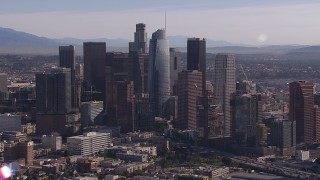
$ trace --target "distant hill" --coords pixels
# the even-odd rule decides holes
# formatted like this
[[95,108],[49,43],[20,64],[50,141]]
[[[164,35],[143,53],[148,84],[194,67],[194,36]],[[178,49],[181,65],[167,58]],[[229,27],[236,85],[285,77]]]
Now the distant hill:
[[289,53],[319,53],[320,55],[320,46],[306,46],[308,47],[303,47],[292,51]]
[[[12,29],[0,27],[0,54],[58,54],[58,46],[63,45],[69,45],[71,44],[76,46],[76,54],[81,55],[82,53],[82,46],[83,42],[107,42],[107,51],[115,51],[128,52],[128,44],[130,40],[126,39],[109,39],[105,38],[87,39],[68,38],[56,39],[52,39],[44,37],[40,37],[35,35],[24,32],[16,31]],[[207,53],[223,53],[246,54],[274,54],[297,53],[320,53],[320,46],[313,46],[291,45],[282,45],[255,47],[242,44],[234,44],[224,41],[217,41],[209,39],[206,39]],[[186,52],[187,41],[188,37],[186,36],[168,36],[170,43],[170,47],[178,47],[179,51]]]
[[51,39],[30,34],[23,32],[16,31],[12,29],[6,28],[0,28],[0,53],[6,53],[10,54],[21,53],[27,53],[29,54],[38,53],[42,54],[41,52],[45,52],[44,54],[49,53],[49,54],[54,53],[53,48],[58,46],[58,43],[57,43]]

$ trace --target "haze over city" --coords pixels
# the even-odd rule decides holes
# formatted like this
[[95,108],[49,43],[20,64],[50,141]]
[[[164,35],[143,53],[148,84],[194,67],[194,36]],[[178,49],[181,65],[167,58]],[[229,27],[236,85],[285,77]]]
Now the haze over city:
[[57,0],[53,1],[35,0],[2,0],[0,8],[0,180],[6,179],[117,180],[141,180],[168,179],[172,180],[251,179],[320,179],[320,39],[319,32],[320,2],[313,0],[286,0],[278,1],[236,0],[232,1],[210,0],[193,1],[189,0],[116,0]]
[[274,0],[266,1],[244,0],[225,2],[214,0],[193,1],[189,0],[180,0],[172,1],[168,0],[158,1],[151,1],[145,0],[133,1],[129,0],[111,1],[95,0],[97,1],[73,0],[66,1],[60,0],[52,2],[48,2],[36,0],[23,1],[13,0],[2,0],[0,10],[0,26],[9,28],[51,38],[60,38],[69,37],[86,39],[91,38],[119,38],[132,39],[132,31],[135,24],[141,22],[148,24],[147,28],[148,32],[153,32],[157,29],[164,28],[164,15],[167,11],[167,35],[171,36],[178,35],[193,37],[202,37],[206,38],[250,45],[270,45],[291,44],[316,45],[320,43],[320,38],[317,34],[320,30],[320,25],[317,20],[320,15],[320,2],[315,0],[300,1],[298,0],[290,0],[278,1]]

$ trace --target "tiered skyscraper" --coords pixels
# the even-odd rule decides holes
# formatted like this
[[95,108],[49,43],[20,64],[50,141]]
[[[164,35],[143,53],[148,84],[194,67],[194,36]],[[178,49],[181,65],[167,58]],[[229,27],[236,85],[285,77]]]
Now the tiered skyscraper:
[[170,59],[169,46],[169,42],[166,38],[166,34],[165,30],[161,29],[162,30],[158,30],[152,34],[152,38],[150,39],[149,56],[148,82],[148,92],[155,101],[156,102],[157,110],[156,115],[163,115],[163,109],[164,109],[163,105],[170,97]]
[[218,102],[221,106],[224,114],[224,132],[225,136],[230,136],[231,134],[232,121],[231,108],[230,102],[232,94],[236,92],[235,68],[235,58],[233,55],[227,54],[218,54],[216,55],[215,64],[215,71],[214,82],[215,94],[218,98]]
[[314,115],[314,108],[313,110],[314,102],[314,84],[310,82],[304,81],[297,81],[290,83],[289,88],[290,93],[289,110],[289,117],[290,121],[296,121],[296,139],[297,143],[314,143],[316,134],[315,129],[316,129],[315,124],[316,126]]
[[133,52],[148,53],[147,40],[147,35],[146,28],[145,30],[146,25],[142,23],[138,23],[140,24],[136,24],[136,32],[134,34],[134,42],[130,42],[129,45],[129,52]]

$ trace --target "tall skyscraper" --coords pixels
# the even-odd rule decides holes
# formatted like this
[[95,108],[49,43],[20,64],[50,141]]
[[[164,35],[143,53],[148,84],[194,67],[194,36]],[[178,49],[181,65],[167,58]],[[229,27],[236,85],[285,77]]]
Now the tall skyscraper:
[[205,94],[206,88],[206,43],[205,39],[195,38],[189,38],[187,42],[187,70],[197,70],[200,72],[202,72],[202,80],[203,94]]
[[42,114],[65,114],[71,112],[72,108],[71,107],[71,77],[70,79],[71,73],[69,68],[57,68],[53,70],[52,69],[52,73],[46,74],[36,74],[36,103],[37,113]]
[[310,82],[304,81],[296,81],[289,84],[290,97],[289,106],[289,117],[290,121],[296,121],[296,132],[297,138],[296,136],[297,143],[313,143],[315,140],[315,127],[314,108],[313,110],[314,102],[314,84]]
[[130,132],[134,130],[134,120],[133,107],[134,101],[133,103],[134,97],[134,85],[133,81],[116,81],[109,84],[107,85],[111,87],[107,94],[108,97],[106,101],[107,119],[107,125],[112,126],[120,126],[121,128],[121,132],[125,133]]
[[315,122],[314,127],[315,127],[314,130],[315,131],[314,134],[315,138],[314,136],[314,142],[320,142],[320,107],[318,105],[314,105],[313,107],[314,117],[314,124]]
[[0,73],[0,100],[5,99],[7,92],[7,74],[5,73]]
[[226,136],[231,136],[232,119],[230,102],[232,94],[236,92],[235,68],[235,58],[233,55],[227,54],[218,54],[216,55],[215,64],[215,73],[214,80],[215,94],[218,98],[218,102],[221,106],[224,114],[224,132]]
[[76,81],[75,74],[75,47],[71,45],[69,46],[59,46],[59,66],[62,67],[66,68],[70,68],[71,72],[71,103],[73,108],[78,108],[80,100],[78,99],[76,95],[77,95]]
[[148,92],[151,96],[151,97],[155,99],[157,108],[156,109],[156,116],[163,116],[163,109],[164,109],[163,105],[170,97],[170,59],[169,46],[169,42],[166,38],[165,30],[161,29],[163,30],[158,30],[152,34],[152,38],[150,39],[149,56],[148,80]]
[[7,74],[5,73],[0,73],[0,92],[5,92],[6,94],[7,90]]
[[170,85],[171,95],[176,96],[177,94],[178,74],[179,73],[182,71],[181,57],[181,53],[174,48],[170,48]]
[[88,84],[89,87],[92,86],[94,90],[102,92],[103,96],[105,93],[105,71],[106,51],[106,43],[104,42],[84,42],[83,44],[84,70],[84,79]]
[[320,107],[318,105],[314,105],[314,119],[315,123],[314,128],[315,126],[314,131],[314,142],[318,142],[316,143],[320,142]]
[[232,133],[235,140],[239,145],[253,147],[257,145],[257,124],[259,118],[259,114],[263,112],[259,112],[259,105],[261,105],[262,104],[258,102],[261,101],[261,96],[248,94],[244,94],[242,95],[238,95],[233,97],[232,101],[233,109],[233,131]]
[[143,94],[136,94],[134,98],[134,110],[135,126],[134,130],[149,131],[154,131],[155,129],[155,106],[154,102],[149,96],[149,94],[145,93],[141,93]]
[[147,35],[146,28],[145,30],[146,25],[142,23],[138,23],[140,24],[136,24],[136,32],[134,34],[134,42],[130,42],[129,45],[129,52],[134,52],[144,53],[148,53],[147,40]]
[[107,54],[106,52],[106,65],[111,68],[112,71],[113,81],[134,81],[135,91],[133,92],[138,93],[144,93],[145,91],[145,82],[147,78],[146,67],[148,56],[147,54],[143,54],[135,52],[127,53],[112,52],[108,52]]
[[198,102],[198,98],[202,96],[202,72],[200,72],[196,70],[192,71],[188,71],[183,71],[179,73],[178,94],[178,110],[179,128],[184,129],[188,129],[197,130],[199,127],[198,105],[200,103]]

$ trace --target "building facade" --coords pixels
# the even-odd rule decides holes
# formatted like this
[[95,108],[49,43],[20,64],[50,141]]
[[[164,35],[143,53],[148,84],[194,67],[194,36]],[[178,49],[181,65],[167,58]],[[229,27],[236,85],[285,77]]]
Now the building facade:
[[289,121],[296,121],[296,127],[297,143],[312,143],[316,140],[315,137],[315,127],[314,108],[313,110],[314,102],[314,84],[310,82],[304,81],[296,81],[289,84],[290,99],[289,100]]
[[134,42],[130,42],[129,45],[129,52],[135,52],[144,53],[148,53],[147,40],[147,38],[146,25],[142,23],[138,23],[140,24],[136,24],[136,32],[134,34]]
[[136,94],[134,98],[134,110],[135,122],[135,126],[134,130],[149,131],[154,131],[155,127],[155,107],[154,100],[148,95],[150,94],[146,94],[142,93],[144,94]]
[[231,97],[236,91],[235,62],[235,58],[233,55],[227,54],[217,54],[216,56],[215,63],[214,72],[215,70],[214,76],[214,80],[215,94],[218,98],[218,103],[222,108],[224,116],[224,126],[225,126],[224,130],[225,136],[230,136],[231,134],[232,120],[232,115],[230,103]]
[[242,94],[244,95],[234,96],[232,100],[233,112],[233,128],[232,134],[236,142],[240,145],[247,147],[254,147],[258,144],[257,141],[257,131],[258,133],[257,127],[258,123],[259,113],[263,113],[259,111],[259,105],[260,105],[259,101],[261,101],[261,97],[256,95],[246,94]]
[[156,116],[162,116],[164,107],[163,104],[169,99],[170,95],[170,61],[169,42],[166,37],[166,32],[162,29],[158,30],[152,34],[152,38],[150,40],[149,54],[148,83],[148,92],[152,98],[154,98],[156,102]]
[[105,150],[111,143],[110,133],[89,132],[82,135],[70,137],[67,138],[67,144],[68,150],[71,155],[91,155]]
[[199,123],[198,104],[199,104],[198,100],[202,95],[202,72],[200,72],[196,70],[192,71],[188,71],[183,71],[179,73],[178,94],[178,117],[179,121],[178,125],[180,129],[184,129],[197,130],[199,127]]
[[38,114],[64,114],[72,112],[71,97],[71,79],[70,77],[71,73],[69,68],[57,68],[53,70],[52,69],[52,73],[46,74],[36,74],[36,106]]
[[7,90],[8,92],[7,81],[7,74],[5,73],[0,73],[0,100],[2,100],[6,98]]
[[103,118],[101,117],[103,112],[103,101],[91,101],[87,102],[82,102],[81,105],[80,109],[81,117],[81,124],[84,125],[92,125],[96,123],[94,122],[101,121],[102,121]]
[[134,116],[133,112],[134,98],[134,85],[133,81],[114,81],[116,82],[107,83],[107,84],[110,88],[111,89],[107,89],[106,100],[107,125],[112,126],[120,126],[123,133],[130,132],[134,130]]
[[170,94],[173,96],[177,96],[178,92],[177,85],[178,87],[178,72],[179,74],[182,70],[182,63],[181,54],[178,50],[174,48],[170,48],[170,92],[171,90]]
[[294,155],[295,151],[296,141],[296,122],[294,121],[287,120],[281,119],[277,119],[272,122],[270,130],[270,145],[280,148],[281,154],[284,155]]
[[24,158],[27,165],[32,165],[33,161],[33,148],[34,144],[33,141],[23,141],[21,142],[8,142],[4,143],[4,157],[5,161],[11,161],[16,160],[20,158]]
[[84,80],[87,84],[87,88],[91,90],[90,86],[92,89],[97,91],[102,92],[103,96],[105,93],[105,72],[106,50],[106,43],[104,42],[84,42],[83,45],[84,70]]
[[59,66],[62,67],[66,68],[70,68],[71,74],[71,101],[72,107],[77,108],[79,107],[80,100],[78,96],[76,95],[78,94],[77,91],[79,90],[76,85],[76,76],[75,57],[75,47],[71,45],[69,46],[59,46]]
[[20,131],[22,130],[21,121],[22,115],[5,114],[0,114],[0,132],[7,131]]
[[56,134],[51,134],[53,135],[43,135],[42,138],[42,143],[43,147],[47,148],[51,148],[54,151],[61,150],[62,146],[62,138],[61,136]]
[[189,38],[187,41],[187,70],[197,70],[200,72],[202,72],[202,79],[203,95],[205,94],[206,88],[206,43],[205,39],[195,38]]

